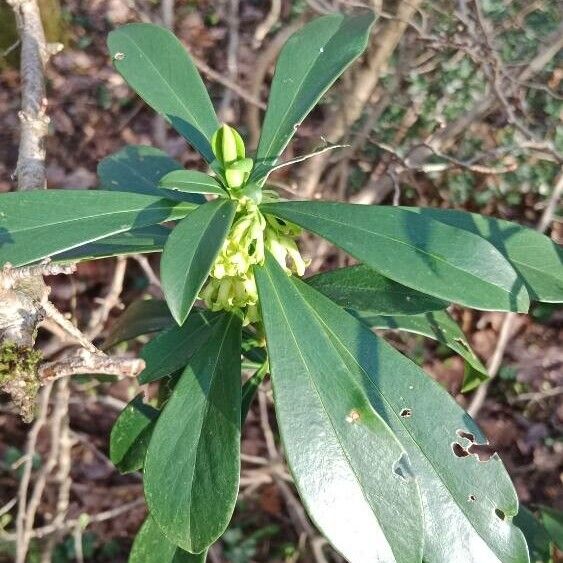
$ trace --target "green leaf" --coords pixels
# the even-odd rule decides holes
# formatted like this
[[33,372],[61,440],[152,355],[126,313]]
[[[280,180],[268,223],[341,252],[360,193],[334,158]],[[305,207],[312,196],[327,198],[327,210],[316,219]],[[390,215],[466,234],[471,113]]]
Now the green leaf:
[[469,232],[474,233],[485,238],[502,253],[511,264],[525,284],[532,300],[537,301],[556,303],[563,303],[563,249],[554,243],[546,236],[536,231],[511,222],[466,212],[454,210],[423,208],[405,208],[405,209]]
[[218,199],[204,204],[191,213],[175,227],[166,244],[161,258],[161,280],[164,293],[172,314],[179,325],[184,322],[203,285],[229,231],[236,209],[236,202],[224,199]]
[[526,539],[529,551],[530,559],[533,563],[542,563],[550,561],[551,543],[549,534],[538,518],[529,510],[525,506],[520,506],[518,513],[513,520],[514,524],[521,529]]
[[82,261],[118,256],[156,252],[161,252],[171,232],[170,228],[160,225],[154,225],[146,227],[140,228],[110,236],[99,240],[64,252],[56,255],[52,257],[53,262],[62,263]]
[[304,201],[276,203],[263,205],[262,210],[297,224],[329,240],[383,275],[397,282],[432,296],[478,309],[491,310],[528,311],[529,300],[526,290],[516,273],[498,250],[485,240],[476,235],[396,207]]
[[110,437],[110,459],[121,473],[126,473],[136,471],[142,468],[146,451],[149,443],[154,424],[159,414],[158,410],[143,402],[143,395],[141,394],[130,401],[120,414],[113,426]]
[[145,362],[146,366],[139,376],[139,383],[145,384],[173,374],[187,365],[190,359],[211,337],[217,324],[221,320],[221,315],[195,309],[188,317],[187,321],[181,326],[175,326],[158,334],[154,339],[144,346],[141,352],[141,357]]
[[156,111],[165,117],[170,124],[210,163],[215,159],[211,148],[210,139],[219,127],[219,123],[206,89],[196,68],[181,42],[169,30],[152,24],[134,23],[122,27],[110,33],[108,39],[108,47],[117,70],[134,90]]
[[241,423],[244,423],[253,400],[257,392],[267,373],[268,364],[264,363],[244,384],[242,388],[241,411]]
[[540,506],[539,508],[542,522],[545,528],[548,532],[551,538],[559,550],[563,550],[563,512],[546,506]]
[[111,328],[104,343],[104,349],[108,349],[121,342],[133,339],[141,335],[156,332],[174,325],[174,321],[167,306],[165,301],[152,299],[143,299],[134,302],[123,312]]
[[518,499],[510,479],[497,453],[489,457],[477,444],[486,444],[486,438],[475,423],[440,385],[409,360],[373,333],[368,327],[306,284],[296,282],[299,290],[311,306],[347,365],[352,379],[364,388],[373,406],[386,422],[407,452],[420,488],[424,510],[424,561],[430,563],[461,561],[469,563],[508,561],[519,563],[528,561],[526,543],[520,530],[513,525],[511,520],[518,511]]
[[192,554],[187,552],[170,542],[162,532],[152,517],[149,515],[143,524],[136,537],[127,563],[205,563],[206,560],[207,550],[200,554]]
[[374,21],[373,12],[367,12],[361,15],[349,17],[338,14],[334,14],[315,19],[292,36],[284,46],[277,61],[276,68],[269,95],[268,107],[265,115],[260,139],[255,160],[256,164],[250,178],[250,182],[262,183],[294,134],[296,129],[322,96],[347,67],[363,52],[367,45],[370,31]]
[[307,279],[306,282],[341,306],[377,315],[409,315],[445,309],[448,303],[412,289],[391,280],[364,265],[357,265],[321,273]]
[[402,562],[420,561],[422,556],[422,511],[416,480],[410,470],[408,457],[388,427],[371,406],[360,384],[352,379],[348,369],[317,318],[292,281],[272,257],[268,256],[265,266],[256,268],[255,272],[266,334],[277,418],[289,464],[299,493],[311,517],[330,542],[351,562],[377,561]]
[[155,426],[144,465],[145,494],[150,512],[168,539],[188,551],[195,553],[203,551],[223,533],[229,522],[234,509],[238,491],[240,464],[241,389],[240,347],[241,343],[241,319],[236,315],[224,314],[212,338],[196,353],[175,387]]
[[37,191],[5,193],[0,195],[0,265],[9,262],[14,266],[21,266],[106,237],[136,228],[152,225],[183,217],[194,208],[194,204],[184,202],[180,203],[145,195],[104,191],[64,190],[35,190]]
[[[102,186],[110,190],[141,193],[161,197],[165,197],[158,188],[160,178],[173,171],[182,170],[182,165],[157,148],[141,145],[131,145],[125,147],[116,153],[105,158],[99,163],[97,170]],[[184,196],[183,201],[191,201],[195,203],[202,203],[206,200],[202,197],[196,197],[192,196]]]
[[227,197],[228,194],[221,184],[214,178],[202,172],[185,170],[177,170],[169,173],[161,179],[159,184],[161,189],[172,199],[176,199],[178,196],[182,197],[185,193],[198,194],[213,194],[222,197]]
[[467,363],[471,369],[467,371],[462,389],[463,393],[472,390],[489,377],[487,370],[473,351],[465,335],[458,325],[446,311],[441,311],[415,315],[378,316],[362,312],[353,312],[357,317],[373,328],[399,330],[422,335],[442,343],[461,356]]

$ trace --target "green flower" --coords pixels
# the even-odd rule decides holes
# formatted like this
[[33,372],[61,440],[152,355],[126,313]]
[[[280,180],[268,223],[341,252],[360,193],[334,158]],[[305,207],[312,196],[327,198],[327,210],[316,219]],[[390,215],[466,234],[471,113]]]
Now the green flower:
[[301,232],[299,227],[262,214],[254,201],[247,197],[242,197],[239,202],[234,222],[219,254],[211,270],[209,279],[199,296],[212,311],[228,310],[243,310],[245,314],[244,325],[260,320],[258,306],[258,296],[254,277],[253,266],[263,264],[267,248],[288,274],[303,275],[307,266],[298,249],[295,239]]

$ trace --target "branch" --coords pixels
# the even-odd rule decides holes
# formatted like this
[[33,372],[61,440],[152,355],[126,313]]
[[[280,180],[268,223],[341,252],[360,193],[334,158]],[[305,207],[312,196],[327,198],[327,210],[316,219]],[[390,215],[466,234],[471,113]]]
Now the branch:
[[48,59],[48,51],[37,2],[33,0],[7,0],[14,10],[21,40],[22,105],[19,114],[21,125],[21,135],[17,166],[18,190],[30,190],[46,187],[45,172],[45,140],[48,130],[49,119],[46,113],[47,104],[44,75],[44,67]]
[[56,361],[41,364],[38,371],[40,379],[44,382],[54,381],[62,378],[81,374],[112,375],[122,378],[136,378],[145,366],[145,362],[140,359],[119,358],[107,356],[101,352],[93,353],[89,350],[81,349],[75,355],[66,357]]

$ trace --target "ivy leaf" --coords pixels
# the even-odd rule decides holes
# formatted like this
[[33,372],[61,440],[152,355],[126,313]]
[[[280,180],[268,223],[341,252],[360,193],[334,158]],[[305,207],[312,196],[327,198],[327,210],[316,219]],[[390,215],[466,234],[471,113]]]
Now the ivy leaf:
[[111,32],[108,38],[108,47],[117,70],[134,90],[156,111],[160,114],[210,163],[215,159],[210,144],[212,136],[219,127],[219,123],[207,91],[195,66],[182,44],[171,31],[156,25],[144,23],[129,24]]
[[174,325],[174,321],[167,306],[165,301],[152,299],[142,299],[134,302],[124,311],[112,326],[108,335],[104,343],[104,349],[108,349],[121,342],[133,339],[141,335],[152,333]]
[[214,178],[202,172],[185,170],[177,170],[169,173],[160,180],[159,186],[169,198],[183,200],[186,194],[208,194],[217,195],[221,197],[227,197],[228,195],[226,191],[220,183]]
[[150,512],[169,541],[192,553],[198,553],[204,550],[225,531],[234,509],[238,491],[240,464],[241,390],[240,346],[241,342],[241,319],[234,315],[224,314],[212,338],[197,352],[180,378],[156,423],[148,449],[144,467],[145,494]]
[[180,203],[151,196],[131,193],[102,191],[66,190],[41,190],[0,194],[0,265],[9,262],[14,266],[22,266],[97,240],[134,229],[184,217],[194,208],[195,204],[184,202]]
[[300,495],[311,517],[333,545],[347,559],[354,562],[373,561],[405,562],[420,561],[422,557],[422,513],[417,482],[410,470],[408,457],[381,417],[372,408],[361,384],[354,380],[335,346],[326,335],[323,327],[292,281],[272,257],[268,256],[264,267],[255,268],[255,272],[266,335],[277,416],[286,454]]
[[187,365],[190,359],[209,339],[222,315],[196,310],[189,315],[187,321],[181,326],[176,325],[160,333],[142,348],[141,357],[145,362],[146,366],[139,376],[139,383],[144,384],[152,382],[173,374]]
[[361,15],[351,16],[333,14],[318,18],[306,25],[286,42],[278,58],[270,90],[268,105],[255,160],[256,164],[249,181],[257,183],[263,182],[294,134],[297,127],[317,103],[321,97],[342,73],[366,48],[371,28],[374,22],[374,12],[367,12]]
[[275,203],[263,205],[262,210],[297,224],[329,240],[386,277],[419,291],[446,301],[455,302],[472,308],[488,310],[504,310],[524,312],[528,311],[529,301],[527,291],[511,266],[498,250],[481,237],[397,207],[304,201]]
[[[166,153],[155,147],[140,145],[130,145],[103,159],[99,164],[97,170],[102,186],[109,190],[141,193],[161,197],[165,197],[158,188],[160,178],[173,171],[182,170],[182,165],[170,157]],[[191,201],[195,203],[204,203],[205,199],[200,196],[184,196],[183,201]]]
[[154,424],[159,414],[158,410],[143,402],[143,395],[141,394],[130,401],[120,414],[113,426],[110,437],[110,458],[113,464],[118,468],[121,473],[127,473],[141,469]]
[[295,284],[310,306],[349,369],[351,379],[364,388],[372,405],[389,426],[407,452],[422,495],[424,531],[424,561],[431,563],[505,561],[526,563],[528,559],[526,543],[522,533],[511,521],[518,511],[517,495],[500,458],[488,448],[486,438],[476,424],[440,385],[429,377],[417,366],[373,333],[368,327],[306,284],[295,280]]
[[341,306],[377,315],[411,315],[444,309],[448,306],[447,302],[434,298],[393,281],[364,265],[356,265],[321,273],[307,279],[306,282]]
[[175,227],[166,244],[161,261],[161,280],[164,293],[172,314],[179,326],[184,322],[206,279],[227,235],[236,211],[236,203],[226,199],[218,199],[204,204],[191,213]]
[[508,260],[524,282],[533,301],[556,303],[563,303],[563,249],[554,243],[546,236],[536,231],[511,222],[462,211],[441,209],[423,208],[410,208],[405,209],[469,232],[474,233],[488,240]]
[[447,346],[462,357],[467,363],[470,369],[466,370],[462,391],[467,392],[473,389],[489,378],[488,371],[473,351],[465,335],[458,325],[446,311],[430,312],[425,314],[413,315],[378,316],[363,312],[354,311],[354,315],[373,328],[399,330],[419,334],[437,341]]
[[170,542],[162,532],[152,517],[149,514],[135,538],[129,558],[127,563],[205,563],[206,560],[207,550],[199,554],[192,554],[187,552]]
[[90,260],[118,256],[156,252],[161,252],[172,230],[162,225],[153,225],[146,227],[140,228],[110,236],[82,246],[74,248],[53,256],[53,262],[64,263]]

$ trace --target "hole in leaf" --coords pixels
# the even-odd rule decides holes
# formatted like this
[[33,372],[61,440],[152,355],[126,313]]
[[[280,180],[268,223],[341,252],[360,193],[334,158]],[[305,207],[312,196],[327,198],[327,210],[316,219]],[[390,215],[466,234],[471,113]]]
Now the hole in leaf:
[[470,494],[472,495],[469,495],[468,500],[472,502],[476,501],[476,496],[474,494]]
[[460,444],[456,442],[455,442],[453,443],[452,444],[452,448],[453,452],[457,457],[461,458],[466,457],[471,454]]
[[494,448],[487,444],[474,444],[469,447],[467,451],[471,454],[477,457],[479,461],[484,462],[490,461],[491,457],[495,455],[496,451]]
[[400,416],[404,418],[407,418],[412,416],[412,410],[408,408],[404,408],[400,413]]
[[473,443],[475,442],[475,437],[472,433],[459,429],[456,432],[458,436],[459,436],[468,440]]
[[497,508],[496,510],[495,508],[495,513],[498,518],[502,520],[505,520],[506,515],[505,514],[502,510]]
[[460,438],[468,440],[471,444],[464,446],[456,441],[452,445],[452,449],[457,457],[465,457],[472,454],[475,457],[481,462],[487,462],[495,455],[496,451],[488,442],[481,444],[475,442],[475,435],[462,429],[458,429],[456,433]]

